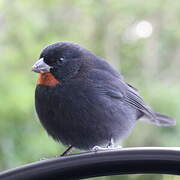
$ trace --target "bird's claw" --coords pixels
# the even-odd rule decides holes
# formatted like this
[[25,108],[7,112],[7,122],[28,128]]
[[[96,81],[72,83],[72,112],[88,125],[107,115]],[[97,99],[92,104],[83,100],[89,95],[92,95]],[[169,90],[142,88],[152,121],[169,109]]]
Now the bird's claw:
[[98,152],[96,151],[101,151],[109,149],[110,148],[105,148],[98,146],[94,146],[92,149],[92,151]]
[[98,146],[94,146],[92,149],[92,151],[96,152],[99,151],[107,150],[109,148],[105,148]]
[[116,150],[122,148],[121,146],[115,147],[109,147],[111,146],[106,147],[94,146],[92,149],[92,151],[96,152],[99,151],[114,150]]

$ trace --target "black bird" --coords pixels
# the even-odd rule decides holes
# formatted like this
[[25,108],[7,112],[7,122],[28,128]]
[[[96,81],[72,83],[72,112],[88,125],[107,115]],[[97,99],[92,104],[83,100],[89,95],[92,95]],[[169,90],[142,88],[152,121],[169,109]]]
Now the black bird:
[[33,71],[39,73],[39,76],[35,93],[35,105],[38,116],[42,124],[46,130],[55,140],[59,141],[68,146],[86,150],[90,150],[94,147],[104,147],[111,146],[113,142],[116,142],[128,136],[132,130],[137,120],[142,119],[159,126],[168,126],[175,125],[176,121],[172,118],[153,111],[143,100],[139,95],[136,89],[124,81],[123,76],[117,72],[104,60],[78,44],[67,42],[58,42],[45,47],[42,51],[39,59],[32,68]]

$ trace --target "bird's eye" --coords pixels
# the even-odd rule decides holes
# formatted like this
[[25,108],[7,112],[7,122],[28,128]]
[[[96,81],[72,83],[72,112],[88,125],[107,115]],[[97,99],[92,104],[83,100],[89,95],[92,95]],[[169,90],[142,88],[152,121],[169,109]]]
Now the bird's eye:
[[62,56],[59,60],[62,62],[63,60],[64,62],[64,58]]

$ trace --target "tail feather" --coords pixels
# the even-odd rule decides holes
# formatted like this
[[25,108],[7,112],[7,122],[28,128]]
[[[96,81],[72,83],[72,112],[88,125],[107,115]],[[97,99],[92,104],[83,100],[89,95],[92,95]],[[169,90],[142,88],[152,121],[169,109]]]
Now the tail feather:
[[172,126],[176,125],[176,121],[175,119],[170,117],[166,115],[161,114],[156,112],[155,114],[156,118],[154,119],[150,119],[149,117],[145,116],[143,116],[140,120],[151,123],[152,124],[159,126]]

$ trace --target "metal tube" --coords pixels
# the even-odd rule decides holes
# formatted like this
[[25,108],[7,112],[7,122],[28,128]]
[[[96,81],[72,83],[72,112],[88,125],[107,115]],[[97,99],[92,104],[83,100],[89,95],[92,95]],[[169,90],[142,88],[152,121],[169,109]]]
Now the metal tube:
[[125,174],[143,174],[147,173],[166,174],[180,175],[180,148],[175,148],[124,148],[116,150],[112,150],[96,152],[89,152],[61,157],[53,158],[46,160],[44,160],[30,164],[6,171],[0,173],[0,180],[40,180],[46,180],[51,179],[55,180],[64,179],[79,179],[100,176],[116,175]]

